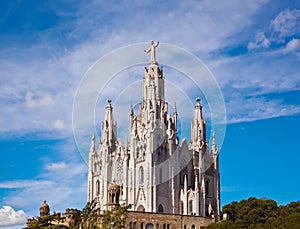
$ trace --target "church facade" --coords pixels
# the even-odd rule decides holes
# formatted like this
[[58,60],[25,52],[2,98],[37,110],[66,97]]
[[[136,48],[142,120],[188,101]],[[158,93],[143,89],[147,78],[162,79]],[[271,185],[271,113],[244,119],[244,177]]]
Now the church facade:
[[[135,112],[131,104],[128,114],[130,122],[129,135],[128,139],[125,143],[117,137],[117,123],[114,119],[112,103],[109,99],[105,109],[105,114],[102,122],[101,137],[98,148],[96,147],[95,136],[92,137],[89,154],[88,193],[88,201],[96,203],[101,212],[109,209],[111,204],[131,204],[131,211],[141,212],[160,213],[213,217],[216,221],[220,221],[220,186],[219,163],[219,152],[216,143],[216,137],[214,133],[210,145],[206,135],[206,122],[202,113],[202,107],[200,98],[196,98],[193,117],[191,123],[191,138],[189,143],[184,139],[179,142],[178,133],[178,115],[175,103],[170,114],[169,105],[165,99],[165,80],[163,69],[156,61],[155,52],[159,43],[151,42],[150,48],[144,52],[150,52],[151,56],[149,66],[144,68],[141,103],[139,105],[139,112]],[[109,193],[109,188],[113,185],[120,188],[119,194]]]

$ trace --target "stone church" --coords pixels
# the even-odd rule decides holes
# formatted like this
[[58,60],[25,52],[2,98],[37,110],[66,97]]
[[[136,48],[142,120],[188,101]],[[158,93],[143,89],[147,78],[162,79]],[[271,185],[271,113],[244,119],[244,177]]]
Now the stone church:
[[[108,99],[102,124],[100,144],[96,149],[95,135],[92,136],[89,154],[88,193],[88,202],[95,201],[101,212],[110,209],[111,204],[132,204],[130,211],[138,213],[161,213],[184,216],[205,217],[211,217],[216,221],[220,221],[220,189],[219,156],[215,133],[212,134],[212,143],[207,142],[206,123],[202,113],[202,107],[200,98],[195,99],[194,114],[191,123],[191,138],[188,143],[186,139],[178,140],[178,115],[175,103],[170,113],[169,105],[165,98],[165,78],[162,67],[157,62],[155,53],[159,42],[155,43],[152,41],[149,49],[144,51],[151,54],[149,66],[145,67],[144,71],[141,101],[139,105],[139,111],[135,112],[132,104],[129,108],[128,112],[130,124],[128,141],[124,142],[117,138],[117,123],[114,119],[112,101]],[[118,193],[109,193],[109,186],[119,190]]]

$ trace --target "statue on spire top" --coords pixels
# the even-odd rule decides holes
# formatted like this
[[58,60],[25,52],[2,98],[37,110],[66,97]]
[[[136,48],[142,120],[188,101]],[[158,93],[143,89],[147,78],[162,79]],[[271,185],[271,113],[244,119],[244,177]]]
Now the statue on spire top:
[[156,63],[155,54],[155,48],[159,45],[159,41],[156,43],[153,42],[155,41],[151,41],[151,43],[149,49],[145,50],[143,50],[147,53],[151,52],[151,58],[150,63]]

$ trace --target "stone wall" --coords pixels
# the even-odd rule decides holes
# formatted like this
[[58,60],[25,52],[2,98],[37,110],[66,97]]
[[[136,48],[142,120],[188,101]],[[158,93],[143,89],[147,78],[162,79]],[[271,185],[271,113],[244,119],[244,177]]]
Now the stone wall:
[[135,212],[129,211],[126,226],[126,228],[131,229],[152,229],[150,228],[157,229],[200,229],[200,226],[205,226],[209,224],[214,222],[215,220],[211,218],[196,216],[175,214],[157,213],[139,212]]

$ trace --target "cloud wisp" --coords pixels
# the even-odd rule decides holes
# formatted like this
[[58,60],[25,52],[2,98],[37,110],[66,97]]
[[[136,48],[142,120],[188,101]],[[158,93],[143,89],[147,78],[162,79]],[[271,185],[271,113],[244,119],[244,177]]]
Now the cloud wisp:
[[[70,207],[76,207],[80,209],[83,208],[86,194],[86,178],[87,168],[84,163],[67,163],[62,161],[60,162],[55,162],[45,165],[45,171],[40,174],[36,179],[28,180],[4,181],[0,182],[0,188],[5,189],[13,189],[14,195],[5,197],[4,202],[7,205],[22,208],[26,213],[26,215],[33,217],[38,215],[38,207],[45,198],[52,208],[52,210],[57,211],[64,212],[65,208]],[[72,200],[71,196],[76,196],[76,201]],[[26,197],[31,196],[31,199]],[[22,223],[24,223],[23,219]]]
[[[219,66],[225,71],[219,72],[218,68],[213,67],[214,58],[210,59],[210,55],[226,46],[231,44],[233,38],[245,28],[251,25],[252,16],[268,1],[246,1],[242,6],[234,1],[229,1],[226,5],[210,1],[182,3],[177,2],[181,7],[171,7],[166,10],[166,5],[157,5],[156,10],[155,21],[161,21],[159,30],[155,27],[147,27],[147,33],[141,33],[143,25],[147,25],[153,16],[143,17],[147,11],[149,3],[124,10],[124,5],[113,4],[108,6],[102,3],[89,2],[83,7],[78,7],[73,21],[67,21],[67,25],[55,24],[49,33],[71,27],[70,36],[83,37],[80,41],[58,53],[54,50],[55,55],[46,55],[38,59],[33,55],[37,52],[48,54],[43,51],[57,47],[46,42],[31,44],[30,48],[19,48],[19,52],[27,56],[26,60],[17,56],[13,59],[10,55],[1,65],[0,95],[2,108],[5,112],[1,116],[0,126],[2,131],[30,131],[39,129],[56,131],[71,134],[71,114],[73,98],[76,88],[85,72],[100,57],[114,49],[130,43],[139,42],[157,38],[163,42],[171,42],[192,51],[205,59],[221,85],[224,78],[243,87],[244,91],[251,92],[254,81],[247,78],[254,75],[249,73],[240,84],[241,74],[236,74],[228,77],[232,63],[237,73],[249,69],[254,62],[257,67],[255,75],[260,76],[264,74],[264,68],[271,68],[265,64],[271,61],[258,63],[256,54],[247,54],[239,58],[237,62],[229,58],[223,66]],[[260,51],[260,48],[271,48],[275,38],[271,38],[272,30],[281,40],[286,36],[291,36],[299,32],[299,10],[293,9],[285,9],[270,21],[270,31],[261,31],[256,34],[254,41],[250,41],[248,45],[249,50]],[[105,15],[99,15],[99,9],[105,10],[105,14],[118,15],[118,19],[112,21],[113,25],[109,31],[108,24],[103,24],[99,27],[96,21],[100,23]],[[290,58],[290,54],[300,46],[296,38],[288,43],[285,50],[286,56],[274,57],[275,62],[278,58]],[[281,78],[280,65],[275,65],[280,70],[272,72],[272,78]],[[258,84],[271,85],[263,78],[256,77]],[[87,23],[89,27],[90,37],[82,36],[87,32],[82,25]],[[116,90],[121,90],[125,79],[116,86]],[[221,89],[229,91],[230,87],[226,83]],[[136,20],[128,20],[133,16],[139,19],[140,23],[135,23]],[[63,17],[67,16],[63,12],[58,10],[57,14]],[[95,16],[95,22],[88,20],[91,16]],[[127,30],[121,22],[127,21]],[[178,31],[191,31],[188,33],[178,33]],[[234,98],[229,94],[227,98]],[[265,118],[259,115],[258,119]],[[243,115],[236,113],[237,117]],[[134,9],[136,14],[131,14]],[[58,46],[56,50],[62,50]],[[286,90],[294,90],[287,87]],[[269,79],[269,75],[264,75]]]
[[293,36],[297,34],[299,34],[300,28],[300,10],[298,9],[291,9],[287,8],[279,13],[271,22],[270,25],[271,28],[273,33],[274,33],[273,36],[277,36],[284,39],[284,38]]

